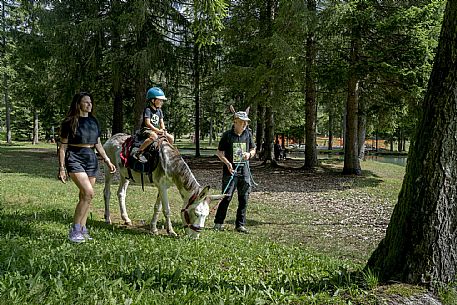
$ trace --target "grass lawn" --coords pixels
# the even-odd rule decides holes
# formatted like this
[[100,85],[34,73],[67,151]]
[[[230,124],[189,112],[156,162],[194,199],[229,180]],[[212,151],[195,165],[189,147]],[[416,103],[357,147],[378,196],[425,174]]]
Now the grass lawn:
[[[129,216],[135,222],[133,227],[123,227],[116,202],[111,208],[114,225],[106,225],[103,220],[103,175],[96,185],[96,196],[88,224],[95,240],[81,244],[71,244],[67,238],[78,194],[76,186],[71,182],[62,185],[57,179],[57,156],[53,145],[41,144],[37,146],[26,145],[0,146],[0,304],[276,304],[384,304],[393,298],[424,293],[421,288],[396,285],[387,288],[378,286],[375,274],[361,271],[367,258],[383,236],[400,188],[405,167],[374,162],[364,162],[362,177],[344,177],[340,175],[341,161],[326,161],[316,173],[305,173],[294,168],[265,169],[253,162],[252,171],[258,185],[252,192],[248,210],[248,225],[251,235],[238,234],[233,229],[236,200],[230,205],[227,230],[218,233],[208,229],[203,231],[199,240],[185,238],[179,215],[181,204],[175,188],[169,189],[174,225],[179,238],[166,237],[163,228],[158,236],[149,234],[148,226],[157,192],[150,186],[142,193],[141,186],[131,185],[127,197]],[[200,183],[212,185],[214,194],[219,187],[220,164],[210,158],[193,159],[186,159]],[[215,215],[210,215],[206,227],[211,227]],[[111,190],[115,194],[117,186],[113,185]]]

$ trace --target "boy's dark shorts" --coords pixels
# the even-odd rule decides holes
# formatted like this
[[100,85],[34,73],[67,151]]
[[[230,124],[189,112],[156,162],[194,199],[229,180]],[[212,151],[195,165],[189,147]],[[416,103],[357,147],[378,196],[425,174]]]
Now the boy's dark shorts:
[[92,148],[79,147],[69,146],[67,149],[65,159],[66,168],[68,173],[73,173],[86,172],[89,177],[96,177],[98,172],[98,160],[94,151]]
[[153,131],[150,129],[146,127],[141,129],[140,134],[142,137],[146,139],[147,138],[151,137],[151,135],[153,135],[157,136],[157,134]]

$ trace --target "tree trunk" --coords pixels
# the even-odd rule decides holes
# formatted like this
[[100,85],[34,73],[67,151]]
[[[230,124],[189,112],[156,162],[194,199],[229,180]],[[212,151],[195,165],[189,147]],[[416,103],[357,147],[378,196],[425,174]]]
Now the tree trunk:
[[[6,142],[9,144],[13,143],[12,142],[11,129],[11,107],[8,96],[8,76],[6,72],[7,68],[7,63],[5,60],[5,70],[3,73],[3,85],[4,99],[6,116],[5,120],[6,128]],[[2,2],[2,6],[3,34],[3,39],[2,39],[5,50],[6,52],[6,26],[5,19],[6,21],[5,8],[5,1],[3,0]]]
[[199,51],[198,46],[195,42],[194,47],[194,68],[193,66],[194,72],[194,92],[195,112],[195,156],[200,158],[200,82]]
[[359,160],[365,160],[365,150],[366,130],[366,116],[364,104],[365,103],[361,102],[359,103],[358,120],[358,134],[357,132],[358,140],[357,138],[358,146],[358,154]]
[[379,133],[377,129],[376,128],[375,135],[375,149],[377,153],[379,148],[378,142],[379,140]]
[[32,144],[35,145],[39,143],[39,118],[38,111],[35,107],[34,110],[34,116],[33,133]]
[[264,163],[270,162],[275,163],[274,158],[274,151],[273,147],[274,137],[274,114],[272,109],[270,106],[266,107],[265,116],[265,144],[264,159]]
[[[123,132],[123,115],[122,92],[122,86],[121,49],[121,40],[119,32],[117,26],[117,18],[115,14],[112,18],[113,18],[113,24],[111,30],[111,41],[113,52],[113,56],[111,64],[111,87],[113,98],[112,130],[112,134],[120,133]],[[116,0],[112,2],[112,7],[113,13],[119,12],[120,8],[119,2],[120,1]]]
[[361,173],[360,162],[358,156],[358,134],[357,136],[358,128],[358,88],[359,80],[357,74],[357,64],[359,55],[360,39],[357,33],[353,33],[353,38],[351,44],[351,53],[350,74],[348,82],[348,93],[346,105],[346,130],[344,142],[344,149],[345,153],[344,158],[344,163],[343,174],[348,175],[353,175],[351,174],[360,175]]
[[417,284],[449,283],[455,280],[457,273],[457,242],[456,238],[457,216],[457,152],[455,148],[457,144],[457,83],[457,15],[457,1],[447,1],[438,48],[423,105],[423,112],[415,136],[415,142],[409,152],[407,168],[402,188],[384,239],[380,243],[370,258],[366,267],[375,271],[381,281],[393,280]]
[[257,153],[259,154],[259,158],[264,155],[264,147],[263,143],[265,143],[264,135],[265,123],[265,108],[259,104],[257,106],[257,114],[256,135],[256,139]]
[[147,88],[147,77],[139,72],[137,72],[135,84],[135,94],[134,115],[134,119],[135,121],[134,128],[133,132],[141,128],[143,112],[146,105],[145,103],[145,99]]
[[328,150],[332,150],[333,148],[333,114],[331,110],[329,110],[329,115],[328,113],[329,118],[328,125]]
[[119,63],[115,61],[112,65],[112,91],[114,96],[113,105],[113,109],[112,134],[120,133],[123,132],[123,112],[122,95],[122,91],[120,71]]
[[[316,143],[317,104],[316,93],[315,68],[316,48],[315,33],[311,29],[307,36],[306,45],[306,73],[305,77],[306,95],[305,99],[306,103],[305,114],[306,119],[305,126],[305,158],[304,169],[308,170],[317,167],[318,163]],[[313,0],[307,0],[308,11],[314,15],[316,11],[316,2]],[[310,23],[314,23],[314,18],[312,18]]]

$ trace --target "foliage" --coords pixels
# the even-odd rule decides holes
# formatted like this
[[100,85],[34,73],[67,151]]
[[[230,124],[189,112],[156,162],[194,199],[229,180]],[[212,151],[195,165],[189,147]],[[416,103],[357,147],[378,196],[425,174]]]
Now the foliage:
[[[133,131],[139,111],[144,105],[142,86],[162,85],[170,99],[164,108],[168,129],[179,136],[193,131],[195,126],[194,77],[197,68],[201,73],[201,136],[226,129],[227,105],[234,104],[238,109],[251,106],[254,128],[257,117],[255,109],[258,105],[272,107],[275,114],[275,133],[283,133],[301,139],[304,122],[304,77],[305,39],[309,30],[315,31],[318,51],[316,77],[319,104],[319,132],[328,129],[328,117],[332,116],[335,133],[341,133],[348,68],[349,32],[354,19],[363,25],[363,52],[358,72],[362,76],[361,99],[366,105],[369,135],[375,131],[393,138],[400,132],[409,138],[420,109],[419,104],[426,86],[441,20],[443,1],[392,3],[373,3],[362,0],[365,10],[357,11],[357,2],[318,1],[318,19],[311,18],[304,1],[272,1],[272,19],[268,27],[266,21],[267,7],[265,1],[249,0],[231,2],[202,0],[183,3],[172,1],[74,1],[51,1],[7,1],[7,49],[0,68],[8,73],[11,87],[9,93],[14,113],[30,113],[26,121],[32,121],[33,107],[39,106],[41,132],[47,133],[60,122],[75,91],[82,90],[91,91],[95,97],[97,116],[106,134],[111,132],[113,113],[120,110],[124,115],[124,131]],[[19,135],[31,133],[31,126],[22,124],[23,119],[13,115],[13,131]],[[199,63],[195,67],[194,46],[199,50]],[[122,100],[120,109],[114,107],[115,96]]]

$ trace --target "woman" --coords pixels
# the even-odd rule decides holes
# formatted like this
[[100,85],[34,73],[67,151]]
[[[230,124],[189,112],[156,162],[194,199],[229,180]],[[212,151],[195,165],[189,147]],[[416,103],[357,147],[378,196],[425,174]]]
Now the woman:
[[94,193],[93,187],[96,181],[96,176],[98,172],[98,161],[93,148],[95,148],[108,166],[111,172],[115,172],[116,168],[107,156],[100,141],[100,135],[101,133],[98,121],[92,114],[93,101],[91,97],[88,93],[82,92],[74,96],[69,110],[61,126],[61,144],[59,150],[59,172],[58,177],[64,184],[67,178],[66,171],[79,189],[79,201],[76,207],[74,218],[74,222],[69,233],[69,240],[78,243],[92,239],[89,234],[86,223]]

